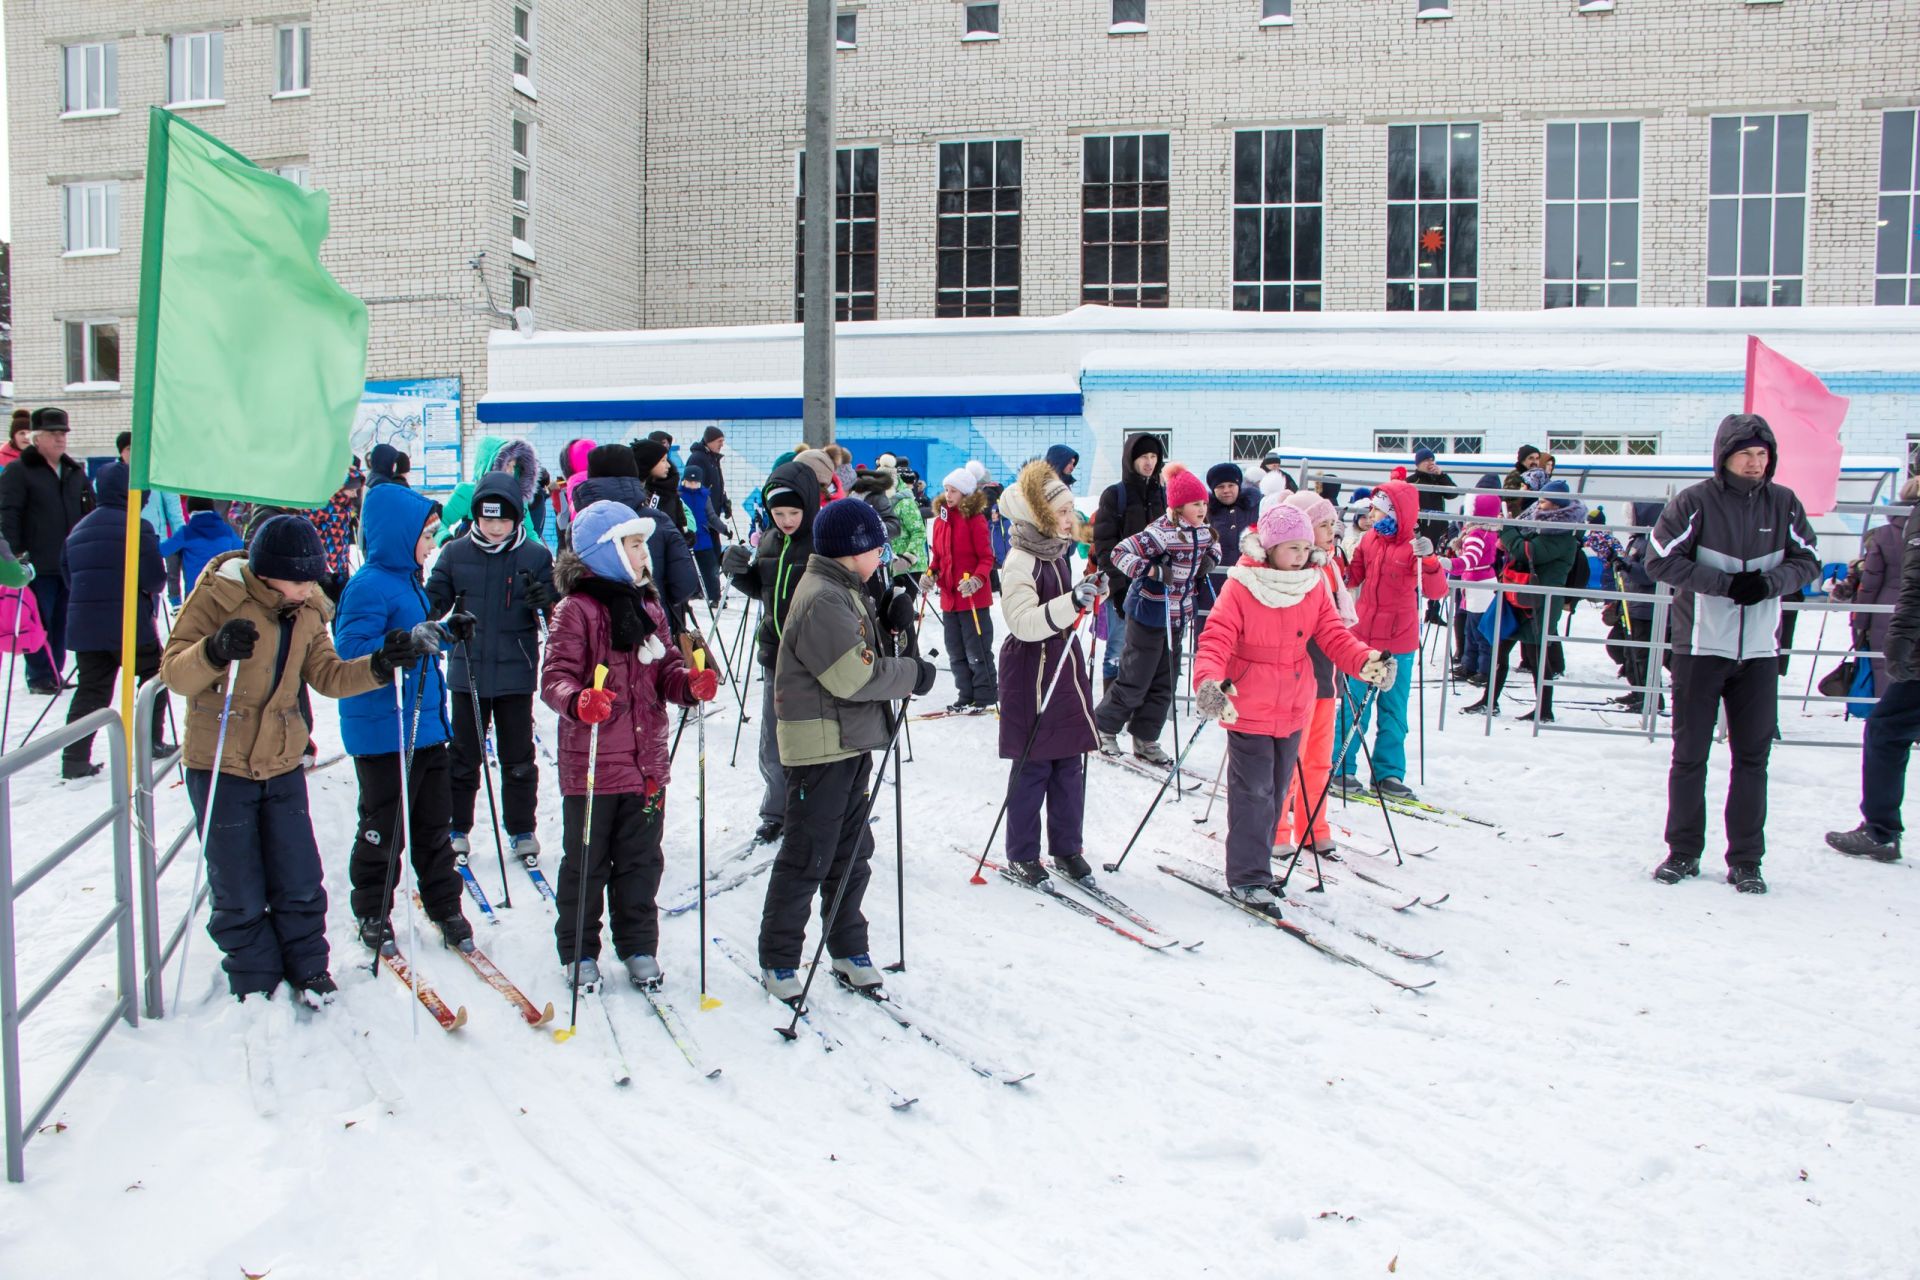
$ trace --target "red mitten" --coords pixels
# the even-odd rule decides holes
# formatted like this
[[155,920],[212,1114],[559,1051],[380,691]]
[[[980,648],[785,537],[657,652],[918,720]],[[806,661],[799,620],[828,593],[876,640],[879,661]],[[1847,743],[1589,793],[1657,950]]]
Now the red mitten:
[[718,680],[717,675],[714,671],[702,669],[688,672],[688,682],[690,690],[696,700],[703,702],[712,700],[717,696]]
[[575,713],[577,719],[589,725],[603,723],[611,717],[614,707],[614,695],[610,690],[588,688],[581,691],[576,700]]

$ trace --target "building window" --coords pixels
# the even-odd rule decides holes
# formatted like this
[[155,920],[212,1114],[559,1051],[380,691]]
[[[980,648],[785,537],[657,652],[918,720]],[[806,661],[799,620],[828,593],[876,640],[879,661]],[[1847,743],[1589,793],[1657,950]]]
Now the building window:
[[993,40],[999,38],[1000,26],[1000,3],[969,3],[964,6],[964,28],[963,39],[973,41]]
[[513,28],[513,82],[515,89],[529,96],[534,96],[533,70],[536,32],[533,0],[516,0],[513,6],[512,22]]
[[1262,0],[1260,26],[1280,26],[1291,25],[1293,21],[1293,0]]
[[1230,446],[1231,460],[1239,464],[1250,464],[1256,469],[1266,454],[1279,448],[1280,434],[1279,430],[1233,430],[1231,434]]
[[112,253],[119,251],[120,184],[117,180],[66,184],[61,189],[63,225],[62,250],[67,255]]
[[1431,434],[1377,433],[1374,438],[1374,451],[1380,454],[1409,456],[1418,449],[1425,448],[1442,455],[1463,455],[1478,456],[1484,452],[1485,435],[1477,433],[1435,435]]
[[511,125],[512,153],[510,171],[510,227],[513,253],[528,260],[534,257],[531,233],[531,198],[535,126],[533,122],[515,117]]
[[1920,130],[1920,111],[1886,111],[1883,120],[1877,237],[1875,304],[1920,306],[1920,206],[1920,149],[1915,139]]
[[1086,137],[1083,146],[1082,251],[1082,302],[1117,306],[1168,307],[1169,261],[1169,139],[1168,134]]
[[1391,126],[1388,133],[1387,310],[1477,310],[1478,184],[1479,125],[1470,123]]
[[1111,0],[1109,34],[1131,34],[1145,32],[1147,28],[1147,0]]
[[1557,456],[1649,456],[1659,454],[1659,434],[1623,434],[1572,432],[1548,432],[1547,451]]
[[858,26],[858,15],[854,12],[841,12],[836,14],[835,25],[836,48],[843,50],[857,48]]
[[1544,307],[1637,306],[1641,125],[1636,122],[1549,123],[1546,132]]
[[1321,310],[1322,232],[1322,129],[1292,129],[1236,131],[1234,143],[1233,254],[1232,308],[1241,311]]
[[73,115],[114,111],[118,109],[117,60],[117,43],[106,42],[65,46],[63,51],[61,97],[62,114]]
[[213,105],[223,102],[223,33],[215,32],[173,36],[168,39],[169,55],[168,106]]
[[306,23],[279,27],[278,32],[278,64],[277,93],[282,96],[309,92],[311,88],[310,68],[311,26]]
[[311,169],[307,163],[301,162],[276,166],[273,172],[304,189],[312,189]]
[[1020,264],[1022,145],[1018,140],[939,144],[938,155],[936,317],[1020,315]]
[[71,320],[64,323],[65,336],[66,390],[103,390],[118,389],[120,381],[120,350],[118,320]]
[[1796,306],[1802,304],[1808,165],[1808,115],[1715,117],[1711,123],[1707,304],[1711,306]]
[[531,308],[533,296],[533,282],[531,277],[525,273],[516,270],[511,273],[511,308],[516,311],[523,307]]
[[1452,17],[1451,0],[1417,0],[1416,16],[1418,20],[1433,20],[1448,19]]
[[[841,148],[836,151],[835,239],[837,247],[835,273],[835,315],[838,320],[877,320],[877,268],[879,156],[878,147]],[[800,154],[796,168],[795,229],[795,320],[804,319],[805,185],[805,152]]]

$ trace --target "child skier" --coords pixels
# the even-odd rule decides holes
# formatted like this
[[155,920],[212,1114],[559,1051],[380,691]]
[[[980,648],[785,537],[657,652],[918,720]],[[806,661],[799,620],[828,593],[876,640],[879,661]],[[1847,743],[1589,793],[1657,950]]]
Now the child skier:
[[1320,569],[1312,564],[1317,542],[1307,515],[1297,507],[1277,502],[1262,513],[1255,529],[1243,537],[1242,555],[1199,641],[1195,659],[1196,708],[1203,717],[1218,718],[1227,732],[1227,882],[1232,895],[1243,904],[1279,919],[1281,904],[1271,888],[1272,837],[1281,804],[1294,780],[1302,730],[1310,720],[1316,685],[1307,639],[1314,641],[1336,668],[1382,688],[1395,684],[1395,659],[1364,644],[1342,624]]
[[[1347,573],[1347,584],[1356,590],[1358,618],[1354,633],[1366,643],[1398,658],[1398,680],[1378,696],[1379,723],[1372,751],[1373,785],[1380,794],[1405,799],[1415,798],[1405,781],[1405,742],[1408,731],[1407,708],[1422,617],[1422,599],[1443,599],[1447,589],[1446,574],[1429,541],[1416,535],[1418,508],[1416,489],[1403,481],[1389,481],[1374,490],[1369,499],[1375,518],[1355,549]],[[1345,791],[1363,789],[1356,773],[1370,714],[1357,681],[1342,691],[1335,740],[1347,743],[1345,756],[1337,762],[1335,786]],[[1359,733],[1348,735],[1349,715],[1360,714]]]
[[1069,634],[1081,616],[1098,608],[1105,589],[1097,575],[1074,580],[1075,510],[1070,489],[1046,461],[1028,462],[999,503],[1009,522],[1011,547],[1003,571],[1003,611],[1009,634],[1001,648],[999,671],[999,756],[1017,762],[1008,786],[1006,850],[1011,870],[1032,885],[1048,878],[1040,860],[1040,820],[1043,801],[1047,811],[1047,837],[1055,867],[1070,878],[1083,881],[1093,873],[1083,854],[1084,756],[1098,744],[1092,709],[1091,674],[1076,635]]
[[872,645],[881,628],[864,588],[888,552],[884,526],[872,507],[857,499],[842,499],[823,507],[813,525],[814,550],[782,628],[773,680],[780,758],[786,772],[787,800],[783,841],[768,883],[759,940],[763,984],[777,999],[795,1001],[803,989],[798,973],[808,914],[817,895],[824,911],[843,892],[824,939],[834,973],[844,984],[872,994],[882,981],[868,954],[867,923],[861,909],[874,842],[865,815],[872,772],[872,749],[888,746],[898,722],[888,703],[928,692],[937,674],[932,664],[921,659],[883,656]]
[[779,839],[785,819],[787,785],[778,747],[774,701],[775,665],[781,634],[813,549],[813,523],[819,508],[820,483],[814,470],[795,459],[775,468],[761,491],[771,524],[755,549],[736,542],[725,553],[723,566],[737,589],[762,605],[756,633],[756,657],[763,671],[761,717],[759,731],[759,766],[764,784],[755,839],[763,843]]
[[1131,733],[1134,756],[1159,768],[1175,762],[1157,743],[1174,698],[1174,671],[1179,662],[1180,638],[1193,616],[1202,581],[1224,555],[1205,519],[1209,494],[1199,478],[1176,462],[1165,469],[1167,511],[1138,533],[1115,544],[1109,557],[1116,572],[1138,581],[1125,600],[1126,630],[1119,675],[1109,683],[1095,713],[1099,749],[1107,755],[1119,756],[1118,733],[1124,727]]
[[238,534],[217,511],[212,499],[187,495],[182,501],[187,520],[176,532],[160,541],[159,552],[165,558],[180,557],[184,591],[191,593],[205,567],[215,558],[225,553],[242,549],[244,544]]
[[530,535],[522,507],[522,488],[509,471],[483,473],[470,497],[471,522],[467,533],[444,546],[425,585],[432,616],[468,612],[477,619],[473,636],[449,654],[447,673],[451,696],[451,844],[458,863],[467,861],[488,732],[494,735],[501,772],[500,803],[513,854],[532,867],[541,851],[536,834],[538,772],[535,757],[532,699],[537,685],[540,620],[553,609],[552,556],[543,543]]
[[949,709],[956,712],[992,708],[998,696],[992,649],[991,584],[996,565],[986,513],[989,499],[980,486],[981,464],[973,461],[944,478],[942,497],[936,501],[930,544],[931,571],[937,587],[950,666],[957,694]]
[[[230,991],[239,999],[272,993],[284,979],[316,1001],[334,993],[325,931],[326,895],[300,758],[308,737],[297,696],[309,686],[325,697],[381,696],[396,669],[417,657],[410,634],[399,631],[355,661],[338,658],[328,633],[331,605],[316,586],[328,569],[320,538],[305,517],[280,516],[262,525],[249,551],[225,553],[212,561],[181,609],[161,660],[161,678],[187,701],[184,750],[190,799],[206,834],[207,877],[213,905],[207,931],[221,951]],[[223,705],[228,709],[224,749],[216,761]],[[227,667],[239,662],[228,705]],[[215,793],[212,820],[205,817],[209,790]]]
[[[1303,846],[1322,855],[1334,850],[1326,804],[1315,804],[1326,789],[1331,772],[1337,702],[1337,677],[1333,664],[1316,640],[1308,643],[1315,679],[1315,698],[1298,757],[1299,764],[1278,823],[1275,843],[1293,848]],[[1340,516],[1332,502],[1308,490],[1284,496],[1283,503],[1303,513],[1311,524],[1317,554],[1311,557],[1342,626],[1350,628],[1358,621],[1355,603],[1344,582],[1342,569],[1335,561]]]
[[1487,522],[1500,518],[1503,504],[1497,494],[1487,491],[1474,494],[1470,500],[1473,519],[1455,541],[1448,572],[1452,585],[1460,590],[1458,612],[1463,620],[1464,653],[1451,674],[1455,680],[1483,686],[1490,672],[1491,648],[1482,630],[1482,615],[1493,598],[1500,546],[1500,526]]
[[[475,625],[472,614],[455,613],[444,624],[428,622],[431,608],[421,580],[421,567],[432,552],[439,527],[439,504],[404,484],[383,484],[369,489],[364,498],[362,523],[366,560],[344,589],[334,621],[334,643],[342,658],[360,657],[410,633],[423,660],[403,676],[399,710],[386,690],[345,698],[340,705],[343,746],[354,759],[359,789],[357,834],[349,862],[352,907],[362,943],[381,953],[394,946],[390,919],[399,845],[409,850],[423,906],[449,947],[471,942],[472,930],[461,910],[462,885],[450,839],[451,824],[446,683],[436,659],[442,639],[470,640]],[[398,830],[403,769],[408,787],[409,831]]]
[[[553,571],[562,598],[555,612],[539,682],[542,700],[558,714],[564,856],[556,892],[556,945],[569,979],[586,989],[597,985],[603,903],[609,908],[615,951],[635,986],[659,986],[657,888],[665,865],[661,842],[670,766],[667,704],[691,707],[716,696],[717,673],[691,669],[671,640],[664,608],[652,583],[647,542],[656,522],[619,503],[602,500],[575,513],[572,550],[562,553]],[[581,893],[586,894],[583,931],[575,938]],[[582,848],[591,803],[591,846]],[[609,672],[603,686],[595,687],[596,667]],[[598,756],[589,756],[597,724]]]

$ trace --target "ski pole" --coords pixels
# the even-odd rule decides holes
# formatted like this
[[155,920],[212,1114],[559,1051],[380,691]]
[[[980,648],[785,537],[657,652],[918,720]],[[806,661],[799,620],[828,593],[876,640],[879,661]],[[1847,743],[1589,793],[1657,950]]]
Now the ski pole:
[[467,641],[462,640],[460,646],[463,660],[467,668],[470,699],[480,769],[485,780],[490,818],[492,822],[500,873],[502,877],[502,908],[511,908],[512,904],[504,859],[504,845],[492,774],[488,766],[487,738],[477,687],[476,671]]
[[[1389,840],[1394,850],[1396,858],[1396,865],[1404,865],[1404,861],[1395,835],[1393,831],[1389,807],[1384,796],[1375,791],[1375,799],[1380,805],[1383,817],[1388,830]],[[1374,769],[1372,751],[1367,744],[1363,733],[1358,740],[1360,748],[1367,761],[1370,772]],[[1362,702],[1363,710],[1367,700],[1377,694],[1377,689],[1374,694],[1369,694]]]
[[[751,695],[751,687],[755,670],[758,665],[757,659],[747,662],[743,685],[742,712],[736,721],[736,730],[729,762],[729,768],[737,767],[737,757],[743,726],[752,718],[746,708],[746,701]],[[759,602],[755,600],[742,610],[742,642],[736,651],[743,654],[748,619]]]
[[[1424,688],[1426,681],[1424,663],[1424,648],[1427,629],[1424,620],[1421,627],[1418,660],[1418,699],[1417,712],[1419,720],[1417,763],[1420,785],[1425,786],[1424,768],[1425,744]],[[1424,610],[1423,559],[1415,555],[1416,577],[1416,610]]]
[[[1063,647],[1060,663],[1036,708],[1034,718],[1021,755],[1009,777],[1007,792],[970,880],[972,884],[984,886],[987,882],[982,874],[983,866],[1009,806],[1014,787],[1030,756],[1044,711],[1049,704],[1062,674],[1078,655],[1077,629],[1088,611],[1083,608],[1078,610],[1066,633],[1068,646]],[[1046,657],[1042,648],[1042,673]]]
[[1220,763],[1217,769],[1212,789],[1209,793],[1207,804],[1203,813],[1192,819],[1196,825],[1202,825],[1210,819],[1211,812],[1221,787],[1221,781],[1227,761],[1227,757],[1224,751]]
[[[229,661],[226,671],[226,685],[205,805],[201,816],[199,833],[201,856],[196,862],[189,898],[188,917],[195,915],[199,894],[200,877],[207,857],[206,846],[224,751],[232,701],[240,660],[236,658]],[[176,982],[176,991],[183,991],[187,959],[193,930],[183,928],[180,959]]]
[[[969,612],[972,618],[976,631],[977,636],[982,635],[981,626],[979,620],[977,608],[969,608]],[[973,578],[972,573],[963,573],[960,578],[963,583]]]
[[[1167,663],[1169,670],[1169,706],[1174,743],[1179,744],[1179,692],[1179,663],[1175,641],[1176,633],[1173,628],[1171,590],[1166,592],[1163,609],[1164,615],[1164,632],[1168,648]],[[1172,775],[1177,803],[1183,801],[1184,789],[1183,783],[1176,768]]]
[[1117,873],[1139,838],[1165,792],[1168,783],[1181,772],[1187,757],[1208,722],[1203,719],[1194,729],[1186,747],[1181,752],[1167,778],[1163,780],[1152,802],[1118,860],[1103,865],[1108,873]]
[[[700,1009],[706,1011],[720,1007],[721,1002],[708,994],[706,966],[708,933],[706,920],[707,900],[707,853],[705,716],[700,714],[697,726],[697,858],[699,881],[699,914],[701,937],[699,964],[700,980]],[[692,655],[694,670],[704,670],[706,655],[705,649],[695,649]]]
[[[569,1025],[553,1032],[555,1041],[563,1043],[573,1037],[577,1028],[577,1014],[579,1001],[581,952],[583,941],[586,900],[591,884],[591,833],[600,722],[596,721],[590,727],[589,755],[577,884],[576,918],[574,924],[574,955],[571,979],[572,996]],[[608,671],[603,664],[595,667],[593,690],[603,690]]]
[[[396,703],[397,731],[400,736],[399,756],[402,762],[402,777],[401,796],[403,807],[397,832],[390,848],[384,875],[382,895],[380,900],[382,917],[390,916],[390,904],[398,877],[399,859],[410,833],[406,823],[406,811],[404,807],[407,779],[410,772],[410,759],[405,749],[405,738],[407,727],[404,709],[404,676],[406,668],[402,667],[393,674]],[[376,946],[374,957],[369,967],[370,973],[377,977],[380,953]],[[422,693],[417,684],[416,691],[416,703]],[[417,733],[417,710],[414,721]]]
[[[896,867],[896,912],[900,957],[895,963],[886,967],[888,972],[902,972],[906,971],[904,912],[904,829],[902,785],[903,761],[895,766],[893,781],[895,821]],[[908,737],[907,748],[911,749],[910,730],[904,730]],[[904,707],[900,716],[905,724]]]
[[[822,932],[800,993],[791,1003],[794,1014],[788,1026],[775,1028],[781,1036],[790,1042],[796,1039],[799,1020],[805,1010],[805,1000],[817,971],[819,961],[835,923],[852,875],[851,861],[836,887],[832,902],[822,924]],[[852,829],[864,834],[874,798],[882,785],[888,761],[895,751],[901,727],[905,723],[908,709],[913,699],[910,692],[902,703],[881,758],[877,773],[866,791],[856,825]]]
[[[1311,839],[1311,829],[1321,812],[1331,791],[1333,779],[1331,774],[1307,815],[1301,840],[1296,846],[1288,865],[1279,882],[1280,886],[1284,889],[1307,841]],[[1363,721],[1359,712],[1352,712],[1350,716],[1351,722],[1348,732],[1333,755],[1336,761],[1343,757]],[[1361,699],[1363,706],[1378,696],[1379,690],[1377,686]],[[1346,700],[1343,677],[1336,677],[1342,680],[1341,693],[1343,708]],[[1360,739],[1363,751],[1366,750],[1364,736]],[[1304,776],[1302,772],[1302,786],[1304,795]],[[1318,853],[1316,849],[1316,868],[1318,865]]]

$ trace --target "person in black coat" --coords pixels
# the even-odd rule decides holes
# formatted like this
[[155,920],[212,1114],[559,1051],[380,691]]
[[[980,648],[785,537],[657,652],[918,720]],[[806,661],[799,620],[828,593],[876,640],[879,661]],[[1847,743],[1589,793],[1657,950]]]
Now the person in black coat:
[[368,474],[367,487],[371,488],[390,483],[409,487],[410,456],[389,443],[382,443],[374,446],[368,456]]
[[1121,479],[1102,492],[1093,522],[1091,552],[1093,566],[1106,573],[1113,590],[1106,602],[1108,637],[1103,659],[1103,680],[1117,679],[1126,631],[1126,621],[1122,609],[1132,583],[1126,575],[1114,572],[1111,551],[1121,541],[1135,534],[1166,512],[1166,495],[1160,472],[1166,460],[1166,447],[1159,437],[1143,432],[1129,436],[1123,445]]
[[690,448],[685,472],[690,476],[698,469],[701,473],[700,480],[708,493],[712,513],[721,518],[717,521],[710,521],[709,529],[719,528],[731,537],[734,508],[726,489],[726,484],[721,462],[725,447],[725,433],[719,426],[709,426],[703,433],[701,442]]
[[680,495],[680,475],[669,454],[670,445],[650,436],[647,440],[635,440],[631,446],[641,479],[653,501],[654,507],[691,547],[694,537],[693,526]]
[[67,454],[68,422],[64,410],[49,406],[35,410],[31,420],[34,433],[32,446],[0,474],[0,534],[20,559],[33,563],[37,573],[30,585],[49,641],[46,649],[26,654],[28,690],[48,696],[60,691],[66,652],[67,589],[59,569],[68,538],[95,503],[82,465]]
[[1209,495],[1206,520],[1214,532],[1217,546],[1221,549],[1221,563],[1210,572],[1208,586],[1202,590],[1195,625],[1195,635],[1203,630],[1212,606],[1227,583],[1227,570],[1238,562],[1242,535],[1257,523],[1261,495],[1257,482],[1249,486],[1243,471],[1237,464],[1226,462],[1210,468],[1206,476]]
[[541,618],[550,614],[555,600],[551,552],[526,530],[519,483],[511,472],[487,472],[475,486],[469,530],[443,547],[425,586],[433,617],[461,611],[478,619],[473,637],[450,650],[447,672],[453,733],[450,766],[452,843],[457,857],[466,858],[485,756],[483,738],[490,724],[500,761],[502,818],[515,855],[531,864],[541,851],[536,836],[538,770],[535,761],[533,702],[538,686]]
[[[78,522],[66,544],[58,576],[64,580],[67,597],[66,636],[76,656],[76,689],[67,718],[69,725],[112,703],[121,663],[126,526],[128,498],[128,467],[116,461],[101,469],[95,485],[96,508]],[[135,639],[135,674],[142,685],[159,672],[161,650],[155,619],[158,595],[166,586],[166,571],[156,532],[139,520],[139,548],[136,574]],[[91,762],[92,734],[68,744],[62,756],[62,778],[90,778],[103,768]],[[153,720],[153,749],[156,757],[171,751],[163,736],[167,696],[162,692]]]
[[640,468],[629,445],[610,444],[595,447],[588,455],[587,478],[579,482],[573,495],[573,509],[578,512],[597,501],[616,501],[653,521],[648,547],[654,583],[661,592],[672,635],[677,637],[690,629],[691,602],[701,595],[702,587],[689,542],[669,527],[666,519],[659,519],[653,496],[640,479]]

